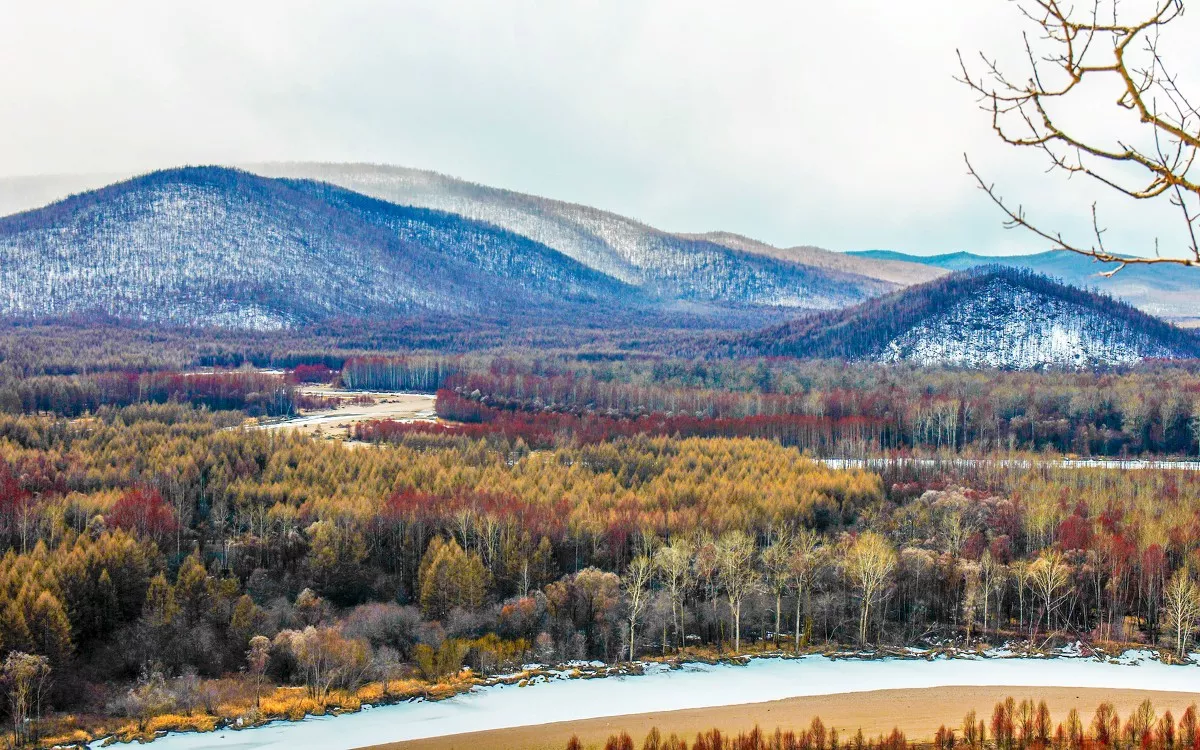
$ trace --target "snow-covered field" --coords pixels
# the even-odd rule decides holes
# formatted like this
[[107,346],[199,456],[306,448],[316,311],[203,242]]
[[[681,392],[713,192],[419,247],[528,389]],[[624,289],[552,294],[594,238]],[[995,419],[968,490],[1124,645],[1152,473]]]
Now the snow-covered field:
[[495,729],[628,714],[764,702],[786,698],[891,689],[961,686],[1083,687],[1200,692],[1200,666],[1167,666],[1148,653],[1130,652],[1112,663],[1084,657],[833,660],[820,655],[796,659],[756,659],[746,666],[694,664],[675,670],[652,664],[645,675],[585,680],[557,680],[525,686],[493,686],[441,702],[416,702],[366,709],[350,716],[310,718],[297,723],[279,722],[249,730],[170,735],[153,743],[156,750],[206,750],[210,748],[264,749],[309,747],[356,748],[381,743]]

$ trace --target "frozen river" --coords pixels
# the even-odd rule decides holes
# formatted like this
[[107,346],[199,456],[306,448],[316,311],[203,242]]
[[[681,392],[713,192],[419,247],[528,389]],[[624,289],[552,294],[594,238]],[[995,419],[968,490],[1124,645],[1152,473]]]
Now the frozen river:
[[387,742],[607,716],[752,703],[796,697],[891,689],[957,686],[1082,687],[1138,689],[1200,693],[1200,666],[1167,666],[1147,654],[1131,652],[1116,663],[1086,658],[996,658],[833,660],[820,655],[794,659],[755,659],[745,666],[696,664],[673,670],[650,664],[645,675],[596,679],[554,680],[525,686],[491,686],[441,702],[415,702],[370,708],[355,714],[276,723],[247,730],[225,730],[204,734],[173,734],[153,742],[154,750],[356,748]]

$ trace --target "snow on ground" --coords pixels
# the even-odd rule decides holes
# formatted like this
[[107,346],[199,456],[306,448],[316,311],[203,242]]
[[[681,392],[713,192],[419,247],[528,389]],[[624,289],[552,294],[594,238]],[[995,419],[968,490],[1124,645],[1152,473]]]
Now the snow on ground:
[[290,750],[295,747],[354,748],[387,742],[607,716],[764,702],[786,698],[891,689],[973,686],[1120,688],[1200,693],[1200,666],[1167,666],[1148,653],[1132,652],[1110,663],[1088,658],[994,658],[835,660],[819,655],[795,659],[754,659],[747,666],[692,664],[676,670],[656,668],[641,676],[541,682],[524,687],[496,685],[440,702],[415,702],[371,708],[342,717],[317,717],[294,723],[279,722],[249,730],[170,735],[154,742],[154,750],[206,750],[220,748],[247,750]]

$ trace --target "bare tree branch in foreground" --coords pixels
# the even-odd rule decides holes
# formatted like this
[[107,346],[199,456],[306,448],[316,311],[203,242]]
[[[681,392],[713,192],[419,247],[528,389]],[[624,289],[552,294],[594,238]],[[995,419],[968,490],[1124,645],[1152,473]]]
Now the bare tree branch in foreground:
[[[1022,16],[1037,30],[1036,40],[1023,33],[1028,78],[1021,84],[1001,70],[996,61],[980,53],[979,71],[973,72],[959,51],[960,77],[979,97],[980,107],[991,114],[993,131],[1008,145],[1037,149],[1049,158],[1048,170],[1084,176],[1137,201],[1166,198],[1177,210],[1184,227],[1183,253],[1161,256],[1156,238],[1153,253],[1119,254],[1106,247],[1096,205],[1092,206],[1092,238],[1086,242],[1068,241],[1060,232],[1049,230],[1031,220],[1022,207],[1009,205],[965,157],[969,174],[1008,217],[1006,227],[1024,227],[1059,248],[1118,265],[1105,275],[1110,275],[1131,264],[1174,264],[1200,267],[1200,244],[1196,241],[1200,219],[1200,181],[1193,170],[1200,147],[1200,113],[1177,84],[1178,76],[1167,67],[1159,50],[1161,32],[1184,13],[1184,0],[1161,0],[1139,21],[1120,18],[1120,0],[1095,0],[1084,10],[1058,0],[1014,0]],[[1118,93],[1112,118],[1106,124],[1121,125],[1122,113],[1131,113],[1129,133],[1134,140],[1096,138],[1062,122],[1060,109],[1083,98],[1085,85],[1105,83]]]

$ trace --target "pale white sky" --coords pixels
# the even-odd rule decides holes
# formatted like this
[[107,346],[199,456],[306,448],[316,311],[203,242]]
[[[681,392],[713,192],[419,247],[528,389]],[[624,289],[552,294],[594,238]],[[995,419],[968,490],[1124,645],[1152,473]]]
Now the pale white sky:
[[[677,231],[730,230],[782,245],[813,244],[840,250],[886,248],[922,253],[1032,251],[1041,247],[1028,236],[1002,230],[999,214],[966,177],[961,155],[968,150],[984,171],[1054,225],[1079,226],[1062,217],[1085,215],[1093,195],[1079,184],[1043,178],[1041,160],[1000,147],[966,89],[953,81],[956,46],[1017,60],[1021,24],[1008,0],[862,0],[716,3],[703,0],[464,0],[307,2],[303,0],[185,3],[150,0],[39,2],[0,0],[0,176],[150,169],[183,164],[284,160],[367,161],[432,169],[483,183],[589,204]],[[1114,244],[1130,250],[1163,215],[1134,213],[1110,197]],[[1196,19],[1184,18],[1172,34],[1200,39]],[[1199,65],[1193,52],[1180,61]]]

